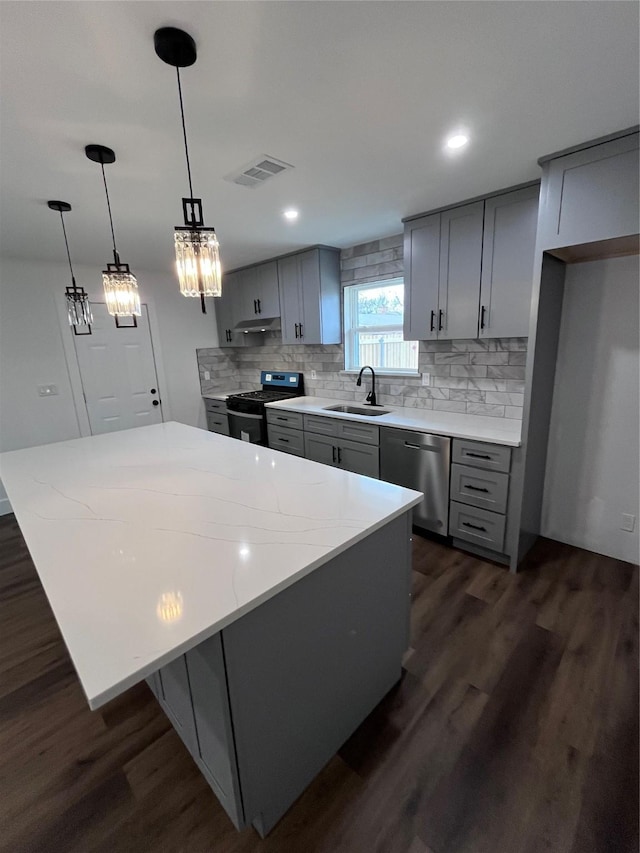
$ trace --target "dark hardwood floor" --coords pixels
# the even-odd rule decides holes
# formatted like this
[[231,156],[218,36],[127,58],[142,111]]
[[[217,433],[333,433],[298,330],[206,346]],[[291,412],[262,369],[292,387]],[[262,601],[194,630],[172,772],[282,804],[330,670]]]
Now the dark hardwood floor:
[[0,519],[0,822],[0,849],[14,853],[22,851],[244,853],[536,853],[622,853],[638,851],[638,570],[631,565],[542,539],[521,574],[511,577],[505,569],[415,536],[412,642],[403,679],[330,762],[265,842],[250,828],[237,834],[145,685],[139,685],[94,713],[89,710],[14,517]]

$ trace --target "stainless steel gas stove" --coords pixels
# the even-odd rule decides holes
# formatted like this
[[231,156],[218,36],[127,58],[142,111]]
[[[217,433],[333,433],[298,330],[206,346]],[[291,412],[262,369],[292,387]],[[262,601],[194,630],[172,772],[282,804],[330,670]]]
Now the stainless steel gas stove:
[[304,395],[304,381],[302,373],[261,371],[262,390],[243,393],[230,396],[226,400],[229,423],[229,432],[232,437],[258,444],[267,445],[267,434],[265,404]]

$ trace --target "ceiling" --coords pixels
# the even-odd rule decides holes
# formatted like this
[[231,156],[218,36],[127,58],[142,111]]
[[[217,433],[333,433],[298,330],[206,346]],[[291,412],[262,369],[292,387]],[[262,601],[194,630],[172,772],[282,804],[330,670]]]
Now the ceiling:
[[[181,196],[188,195],[174,71],[154,55],[153,32],[168,24],[189,30],[198,44],[198,62],[182,74],[195,192],[203,198],[205,222],[216,227],[226,269],[316,243],[344,246],[400,232],[403,217],[539,177],[537,157],[638,123],[639,85],[638,4],[634,2],[259,2],[29,2],[2,0],[0,7],[0,250],[10,256],[64,260],[60,227],[44,202],[53,197],[73,203],[67,222],[74,261],[102,267],[110,258],[110,242],[99,166],[84,158],[85,143],[100,143],[115,148],[118,160],[107,170],[120,254],[135,270],[172,268],[172,227],[181,224]],[[256,189],[245,189],[222,179],[258,154],[269,154],[296,167]],[[460,126],[468,129],[472,142],[455,156],[444,154],[443,139]],[[300,219],[291,225],[281,215],[287,206],[299,207]]]

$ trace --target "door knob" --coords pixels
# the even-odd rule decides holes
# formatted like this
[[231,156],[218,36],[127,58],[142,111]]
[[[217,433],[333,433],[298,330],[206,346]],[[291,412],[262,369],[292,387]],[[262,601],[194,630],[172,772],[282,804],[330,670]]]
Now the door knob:
[[150,391],[151,394],[154,395],[158,392],[157,391],[155,388],[152,388]]
[[153,406],[158,406],[160,404],[158,400],[153,400],[152,402]]

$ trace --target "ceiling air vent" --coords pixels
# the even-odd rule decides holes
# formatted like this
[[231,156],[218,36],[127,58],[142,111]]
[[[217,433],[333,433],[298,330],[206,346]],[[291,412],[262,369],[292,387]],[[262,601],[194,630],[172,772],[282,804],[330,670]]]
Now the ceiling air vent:
[[254,188],[261,185],[267,180],[287,170],[294,168],[291,164],[286,163],[268,155],[259,155],[249,164],[225,176],[225,180],[243,186],[250,188]]

